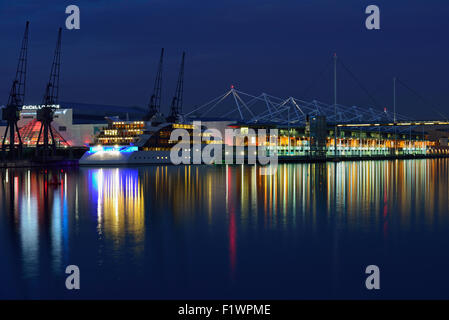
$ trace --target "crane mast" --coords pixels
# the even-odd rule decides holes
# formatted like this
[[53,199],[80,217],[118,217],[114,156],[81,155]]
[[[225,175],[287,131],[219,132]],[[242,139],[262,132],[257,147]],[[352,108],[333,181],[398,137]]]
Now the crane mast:
[[170,114],[168,118],[168,121],[172,122],[176,122],[178,118],[182,113],[183,96],[184,74],[184,70],[185,52],[183,52],[182,57],[179,74],[177,84],[175,95],[172,100],[170,111]]
[[[9,96],[7,105],[3,112],[3,120],[7,120],[7,125],[2,142],[2,151],[5,157],[6,155],[6,150],[9,149],[10,158],[13,160],[21,157],[22,147],[22,142],[19,129],[17,124],[20,118],[20,111],[24,103],[26,78],[29,28],[29,21],[27,21],[20,51],[18,64],[15,77],[13,81]],[[15,139],[15,135],[17,132],[18,144],[16,147]],[[6,138],[9,132],[9,144],[6,143]]]
[[[41,151],[44,159],[50,154],[54,155],[56,151],[56,143],[51,125],[54,116],[55,106],[58,102],[59,90],[60,64],[61,54],[61,38],[62,28],[59,28],[55,52],[51,69],[49,81],[46,86],[45,93],[43,99],[43,105],[37,112],[37,119],[41,124],[41,125],[37,142],[37,152]],[[51,143],[49,140],[49,133],[51,137]],[[42,136],[42,145],[40,142]]]
[[153,93],[150,99],[149,108],[149,110],[145,120],[151,120],[152,117],[160,112],[161,99],[162,79],[163,62],[164,48],[162,48],[161,51],[158,69],[154,85]]

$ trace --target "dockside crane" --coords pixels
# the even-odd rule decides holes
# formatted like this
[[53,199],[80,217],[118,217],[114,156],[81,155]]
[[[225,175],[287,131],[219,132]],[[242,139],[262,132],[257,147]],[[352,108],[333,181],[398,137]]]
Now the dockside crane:
[[[24,103],[27,65],[28,38],[29,34],[29,21],[27,21],[20,51],[18,64],[15,77],[13,81],[9,96],[7,105],[2,114],[2,119],[7,121],[7,125],[2,142],[2,151],[4,156],[6,157],[6,150],[9,149],[10,159],[13,160],[21,157],[22,149],[22,142],[18,126],[17,124],[20,118],[20,111]],[[9,132],[9,147],[6,143],[6,138]],[[15,144],[15,136],[16,132],[18,139],[18,145]]]
[[183,52],[182,57],[179,74],[177,84],[176,91],[171,104],[170,113],[169,117],[166,119],[170,122],[177,122],[179,118],[182,114],[183,94],[184,74],[184,70],[185,52]]
[[[59,28],[56,47],[50,74],[49,82],[47,83],[42,105],[41,108],[37,110],[37,119],[41,124],[36,147],[37,152],[40,152],[45,160],[48,155],[54,155],[56,151],[56,143],[51,124],[53,120],[56,107],[58,102],[59,90],[60,67],[61,51],[61,38],[62,28]],[[51,137],[51,144],[49,141],[49,133]],[[42,145],[40,142],[42,135]]]
[[156,77],[154,85],[153,93],[150,99],[149,105],[149,109],[148,113],[145,118],[147,121],[152,119],[155,115],[160,113],[161,98],[162,78],[163,62],[164,48],[162,48],[161,51],[159,63]]

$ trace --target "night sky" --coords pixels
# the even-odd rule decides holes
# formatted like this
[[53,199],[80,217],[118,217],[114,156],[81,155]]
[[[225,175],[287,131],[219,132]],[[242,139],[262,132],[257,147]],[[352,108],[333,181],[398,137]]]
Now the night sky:
[[[264,92],[281,97],[292,96],[303,99],[317,99],[324,102],[332,103],[332,67],[329,63],[334,51],[376,101],[371,99],[349,73],[339,67],[339,103],[359,106],[392,107],[392,79],[395,75],[429,101],[423,102],[407,89],[398,86],[397,111],[415,118],[437,118],[434,107],[448,116],[449,86],[449,2],[445,0],[401,0],[375,1],[337,0],[238,0],[217,1],[129,0],[66,1],[60,0],[0,0],[0,104],[5,104],[15,72],[21,39],[26,20],[30,20],[29,64],[26,103],[40,103],[49,74],[58,27],[63,27],[60,101],[131,106],[147,106],[151,94],[161,47],[166,49],[164,70],[162,109],[166,112],[175,88],[181,53],[186,50],[184,111],[190,110],[196,105],[200,105],[225,92],[233,83],[238,90],[257,95]],[[381,13],[381,30],[368,31],[365,27],[365,7],[370,4],[379,5]],[[65,30],[65,7],[71,4],[79,5],[81,13],[81,30]]]

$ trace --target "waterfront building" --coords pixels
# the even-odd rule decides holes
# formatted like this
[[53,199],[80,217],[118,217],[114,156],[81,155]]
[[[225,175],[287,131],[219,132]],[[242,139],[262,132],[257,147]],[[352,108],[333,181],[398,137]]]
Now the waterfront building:
[[[138,107],[126,107],[81,103],[75,103],[63,102],[56,106],[52,128],[55,134],[56,143],[58,147],[84,147],[94,142],[95,138],[108,123],[109,121],[130,120],[140,120],[144,115],[146,111]],[[37,119],[37,111],[40,105],[25,105],[20,114],[20,118],[18,125],[24,145],[28,147],[35,147],[38,138],[40,129],[40,123]],[[6,127],[6,123],[0,123],[0,137],[3,138]]]
[[[261,129],[278,129],[278,135],[276,148],[267,141],[256,141],[256,146],[265,145],[282,157],[292,156],[297,157],[330,158],[335,156],[335,145],[337,145],[337,157],[364,157],[439,154],[444,155],[449,154],[447,126],[434,128],[428,127],[410,127],[410,130],[385,130],[379,126],[373,127],[340,127],[337,132],[337,143],[335,143],[334,125],[327,123],[325,116],[310,116],[305,124],[291,125],[268,122],[264,123],[248,123],[230,119],[216,118],[200,118],[186,120],[187,125],[193,121],[202,121],[202,125],[206,128],[218,129],[224,138],[226,129],[233,129],[243,134],[250,129],[256,130]],[[143,121],[145,110],[139,107],[126,107],[73,103],[61,103],[55,111],[54,121],[52,123],[58,147],[86,147],[93,144],[116,145],[128,145],[136,142],[139,135],[143,134],[147,123]],[[30,147],[34,147],[38,139],[40,124],[36,118],[38,106],[34,105],[28,105],[23,107],[18,124],[24,145]],[[0,124],[0,136],[3,140],[6,124]],[[234,144],[248,146],[248,140],[234,142]]]

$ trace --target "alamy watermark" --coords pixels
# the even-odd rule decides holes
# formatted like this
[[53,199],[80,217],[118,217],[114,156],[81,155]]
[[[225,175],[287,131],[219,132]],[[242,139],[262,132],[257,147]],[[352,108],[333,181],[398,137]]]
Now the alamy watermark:
[[380,288],[380,270],[378,266],[376,265],[370,265],[366,267],[365,272],[365,273],[369,275],[366,279],[365,281],[365,285],[368,290],[372,290],[374,289],[379,290]]
[[66,18],[66,20],[65,24],[67,29],[70,30],[74,29],[79,30],[80,28],[80,10],[78,6],[76,5],[70,5],[66,7],[65,13],[70,15]]
[[[369,30],[380,30],[380,8],[376,5],[368,5],[365,10],[365,14],[369,14],[365,21],[365,27]],[[70,15],[66,19],[65,25],[68,30],[80,30],[80,8],[76,5],[70,5],[66,7],[65,13]]]
[[65,272],[65,273],[70,275],[66,278],[65,285],[68,290],[74,290],[72,289],[79,290],[80,288],[80,271],[78,266],[74,265],[70,265],[66,267]]
[[379,30],[380,28],[380,10],[378,6],[374,5],[370,5],[366,7],[365,12],[365,13],[370,15],[365,19],[365,25],[368,30]]
[[224,137],[220,130],[213,128],[202,130],[202,126],[201,121],[193,121],[193,129],[190,133],[186,128],[177,128],[172,131],[170,137],[170,142],[178,142],[170,149],[170,159],[173,164],[235,164],[259,164],[263,166],[261,172],[266,175],[270,174],[274,174],[277,168],[278,160],[277,148],[278,144],[278,129],[270,129],[267,135],[267,129],[257,129],[257,134],[255,129],[243,127],[234,129],[228,128],[224,130]]

